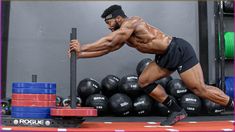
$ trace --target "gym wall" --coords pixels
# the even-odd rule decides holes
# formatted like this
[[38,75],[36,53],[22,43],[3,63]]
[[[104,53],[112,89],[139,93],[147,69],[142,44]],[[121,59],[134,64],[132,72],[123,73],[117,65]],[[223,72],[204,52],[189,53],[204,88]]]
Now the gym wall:
[[[36,2],[30,1],[11,1],[9,35],[7,79],[7,96],[11,96],[11,86],[12,82],[24,82],[31,81],[31,74],[37,74],[39,82],[57,82],[57,94],[66,97],[69,95],[69,60],[67,53],[70,32],[72,27],[78,27],[78,37],[81,43],[86,43],[93,42],[103,36],[110,32],[103,20],[100,17],[103,11],[112,4],[120,4],[128,16],[140,16],[152,25],[157,27],[166,33],[173,36],[185,38],[186,40],[190,42],[198,55],[198,6],[197,1],[151,1],[146,2],[142,1],[69,1],[40,1]],[[90,76],[100,82],[107,74],[114,74],[121,78],[123,76],[129,74],[136,74],[135,70],[138,62],[142,59],[147,57],[154,58],[154,55],[148,54],[143,54],[127,46],[123,46],[120,50],[98,58],[86,59],[81,59],[77,61],[77,82]],[[174,73],[173,77],[178,77],[177,73]]]

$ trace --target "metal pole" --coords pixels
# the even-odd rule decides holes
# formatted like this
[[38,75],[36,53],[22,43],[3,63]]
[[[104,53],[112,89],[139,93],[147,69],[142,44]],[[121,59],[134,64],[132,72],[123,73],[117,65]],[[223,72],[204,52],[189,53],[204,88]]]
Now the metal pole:
[[225,93],[225,69],[224,71],[225,66],[225,62],[224,47],[224,24],[223,19],[224,21],[223,16],[224,18],[223,5],[223,1],[221,0],[219,6],[220,6],[219,8],[220,24],[220,48],[221,46],[220,52],[221,68],[221,91],[222,89]]
[[[72,108],[76,108],[76,59],[77,61],[76,52],[74,51],[71,52],[70,65],[70,94],[71,102],[70,107]],[[70,40],[77,39],[77,28],[72,28],[72,33],[70,35]]]
[[33,74],[32,77],[32,82],[37,82],[37,75]]
[[220,55],[221,54],[220,51],[219,42],[220,44],[219,40],[220,42],[219,36],[220,38],[219,34],[220,35],[219,33],[220,31],[219,12],[219,7],[220,3],[217,1],[215,1],[214,4],[214,11],[215,17],[214,15],[215,25],[215,50],[214,48],[215,52],[215,70],[216,82],[216,86],[219,87],[220,87],[221,83],[220,85],[220,68],[221,64]]

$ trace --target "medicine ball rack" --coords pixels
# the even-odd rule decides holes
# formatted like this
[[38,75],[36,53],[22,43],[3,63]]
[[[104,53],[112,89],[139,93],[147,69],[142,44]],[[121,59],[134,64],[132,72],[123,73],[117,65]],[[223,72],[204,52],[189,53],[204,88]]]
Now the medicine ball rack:
[[[2,125],[5,126],[18,126],[39,127],[80,127],[81,125],[85,120],[83,117],[90,116],[97,116],[97,109],[96,109],[92,107],[77,107],[76,104],[76,67],[76,61],[77,59],[75,50],[71,52],[70,65],[70,93],[71,101],[70,108],[59,107],[57,108],[51,108],[50,113],[52,118],[50,119],[42,119],[22,118],[13,118],[9,115],[3,115],[2,118]],[[72,28],[72,32],[70,34],[70,40],[77,39],[77,30],[76,28]],[[32,78],[32,82],[36,82],[37,80],[37,76],[33,75]]]

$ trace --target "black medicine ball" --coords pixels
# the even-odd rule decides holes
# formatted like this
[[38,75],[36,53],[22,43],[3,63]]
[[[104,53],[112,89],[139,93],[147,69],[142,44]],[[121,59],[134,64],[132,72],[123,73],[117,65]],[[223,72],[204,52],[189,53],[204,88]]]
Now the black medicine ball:
[[172,80],[172,77],[171,76],[167,76],[167,77],[162,78],[159,80],[155,81],[156,84],[160,84],[164,89],[166,89],[168,82]]
[[143,71],[149,64],[152,60],[153,59],[148,58],[144,58],[146,59],[142,59],[137,65],[136,70],[138,77]]
[[149,96],[144,94],[145,95],[142,95],[136,98],[133,102],[133,109],[135,113],[135,114],[140,115],[149,115],[152,109],[152,105],[153,101],[152,100]]
[[205,110],[207,114],[212,115],[220,115],[222,111],[223,113],[225,110],[225,108],[224,107],[209,100],[205,99],[203,101],[203,107]]
[[187,94],[186,94],[181,97],[181,101],[180,104],[182,108],[184,108],[189,115],[198,115],[200,113],[202,105],[201,101],[199,97],[193,94],[189,93]]
[[86,98],[90,95],[98,93],[102,92],[101,91],[100,84],[95,80],[91,78],[87,78],[82,80],[81,80],[77,88],[78,96],[79,96],[84,99],[85,98]]
[[[156,101],[155,101],[153,105],[153,110],[155,111],[152,111],[158,115],[163,116],[167,116],[171,113],[170,109],[163,104]],[[176,102],[177,102],[175,98],[174,97],[169,95],[169,97],[175,101]]]
[[167,85],[167,89],[166,91],[171,95],[177,99],[181,97],[188,92],[188,91],[182,80],[178,79],[174,79],[170,81],[169,81]]
[[92,94],[94,95],[90,95],[86,100],[86,106],[91,107],[95,107],[98,111],[98,115],[103,115],[107,113],[108,109],[108,101],[107,97],[101,94]]
[[101,82],[102,92],[103,94],[109,97],[113,95],[113,94],[118,92],[118,84],[120,80],[117,76],[113,75],[107,75]]
[[125,93],[126,94],[132,98],[138,97],[142,91],[143,90],[139,87],[138,82],[138,77],[135,75],[126,75],[128,76],[124,76],[123,79],[122,77],[119,83],[119,90],[121,93]]
[[109,101],[109,105],[113,113],[118,116],[126,116],[130,114],[132,109],[132,102],[131,98],[130,98],[126,95],[121,93],[118,93],[114,94],[114,95],[110,97]]

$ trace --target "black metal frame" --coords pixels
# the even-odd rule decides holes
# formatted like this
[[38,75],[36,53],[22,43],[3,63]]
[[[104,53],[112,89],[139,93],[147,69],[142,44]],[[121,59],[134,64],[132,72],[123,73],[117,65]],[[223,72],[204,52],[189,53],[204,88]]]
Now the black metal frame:
[[209,68],[208,51],[208,24],[207,7],[207,1],[199,1],[198,4],[198,13],[199,19],[198,17],[199,23],[199,57],[200,61],[203,71],[204,79],[207,84],[209,81]]
[[218,4],[220,4],[216,1],[215,3],[214,1],[214,9],[215,19],[214,17],[215,23],[215,58],[216,62],[214,63],[216,63],[215,67],[216,71],[215,70],[216,82],[216,86],[219,87],[220,74],[219,70],[220,72],[220,56],[219,41],[219,20],[218,22],[219,18],[219,9]]
[[[223,5],[221,5],[221,1],[217,1],[216,3],[215,1],[215,13],[216,17],[215,21],[216,23],[215,27],[216,31],[216,42],[215,40],[216,54],[217,59],[216,74],[217,85],[220,89],[221,87],[221,90],[225,91],[223,84],[224,86],[224,80],[222,80],[223,77],[222,72],[223,74],[222,70],[224,66],[224,64],[221,55],[222,55],[224,51],[222,49],[221,45],[223,46],[224,41],[221,41],[221,38],[224,39],[224,32],[220,32],[224,30],[222,24],[223,26]],[[220,43],[220,48],[219,46]]]
[[2,62],[1,63],[2,67],[1,72],[2,72],[1,77],[2,81],[1,79],[1,98],[5,98],[6,96],[6,88],[7,72],[7,62],[8,46],[8,41],[9,25],[10,8],[10,1],[1,1],[2,6],[1,13],[2,11],[1,18],[2,22],[1,25],[2,29],[1,33],[2,37],[2,45],[1,58]]
[[224,47],[224,21],[223,23],[224,19],[223,5],[223,1],[221,0],[219,2],[219,29],[220,45],[220,69],[221,67],[220,72],[220,76],[221,74],[220,81],[221,81],[220,86],[221,84],[220,88],[224,91],[225,91],[225,69],[224,71],[225,66],[225,62]]

